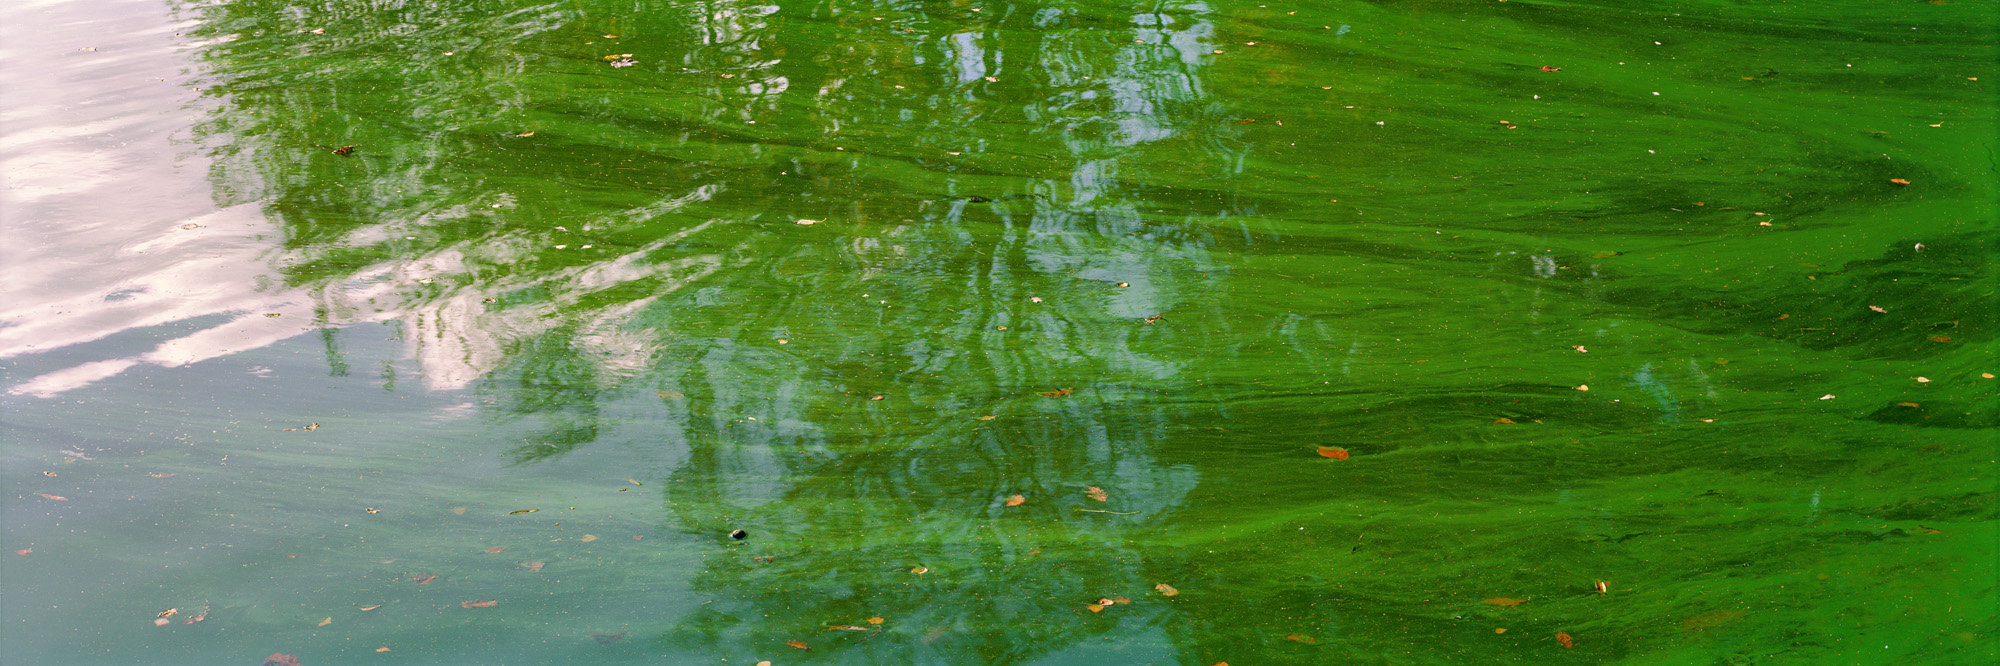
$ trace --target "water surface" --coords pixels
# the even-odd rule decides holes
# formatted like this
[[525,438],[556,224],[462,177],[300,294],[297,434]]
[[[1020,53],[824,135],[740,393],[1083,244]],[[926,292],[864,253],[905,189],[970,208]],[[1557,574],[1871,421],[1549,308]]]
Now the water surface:
[[1216,3],[152,2],[17,3],[2,11],[6,249],[0,315],[4,554],[0,661],[11,663],[253,663],[281,651],[305,663],[1540,664],[1988,664],[1998,659],[1994,239],[2000,31],[1991,3],[1469,2]]

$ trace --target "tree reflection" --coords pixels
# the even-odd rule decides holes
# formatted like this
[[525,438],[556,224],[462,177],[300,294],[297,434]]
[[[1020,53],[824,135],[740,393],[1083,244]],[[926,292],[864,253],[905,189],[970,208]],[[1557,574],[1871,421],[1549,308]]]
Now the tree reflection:
[[[663,638],[688,651],[734,656],[793,637],[819,645],[862,644],[874,660],[1001,663],[1027,662],[1157,610],[1085,611],[1097,597],[1142,597],[1154,583],[1133,540],[1171,517],[1196,479],[1190,466],[1162,462],[1154,449],[1208,409],[1187,398],[1205,391],[1170,350],[1212,324],[1154,328],[1152,317],[1204,319],[1216,273],[1201,220],[1234,214],[1230,197],[1202,179],[1241,160],[1244,149],[1224,133],[1187,131],[1222,113],[1204,94],[1199,55],[1213,31],[1206,4],[1032,5],[661,3],[641,5],[414,4],[358,9],[348,3],[241,2],[188,7],[203,18],[213,94],[227,103],[200,131],[220,160],[214,181],[225,197],[261,201],[286,232],[288,287],[309,294],[329,325],[396,320],[429,388],[477,387],[505,418],[534,419],[548,429],[512,452],[520,463],[557,457],[600,438],[606,402],[647,391],[660,401],[647,426],[690,449],[667,490],[668,509],[689,532],[714,536],[742,526],[755,536],[717,550],[696,585],[716,599]],[[879,632],[825,633],[827,624],[863,624],[870,615],[892,618]],[[612,69],[603,57],[630,53],[635,66]]]

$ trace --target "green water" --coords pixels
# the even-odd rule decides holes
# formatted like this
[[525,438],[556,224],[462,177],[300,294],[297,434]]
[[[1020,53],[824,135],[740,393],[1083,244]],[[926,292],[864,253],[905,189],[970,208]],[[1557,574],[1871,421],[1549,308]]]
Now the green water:
[[1,661],[11,664],[251,664],[282,651],[307,664],[1722,664],[1990,664],[2000,659],[1995,260],[2000,201],[2000,14],[1990,0],[1817,3],[1476,1],[1259,3],[194,2],[25,2],[0,10],[5,291],[0,293]]

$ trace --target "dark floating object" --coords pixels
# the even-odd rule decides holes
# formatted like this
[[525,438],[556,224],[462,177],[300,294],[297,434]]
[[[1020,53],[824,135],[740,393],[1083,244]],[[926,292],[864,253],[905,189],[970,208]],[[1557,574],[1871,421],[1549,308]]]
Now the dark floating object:
[[971,196],[966,199],[972,203],[988,203],[992,201],[990,198],[981,196]]
[[740,540],[747,539],[748,533],[741,529],[736,529],[729,533],[729,535],[732,539]]
[[332,150],[331,152],[336,155],[345,156],[351,154],[354,150],[354,146],[350,145],[345,145]]

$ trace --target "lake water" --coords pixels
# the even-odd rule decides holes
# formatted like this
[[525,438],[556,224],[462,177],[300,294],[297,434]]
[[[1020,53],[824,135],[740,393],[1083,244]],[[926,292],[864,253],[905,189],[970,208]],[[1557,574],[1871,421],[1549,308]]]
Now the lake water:
[[0,216],[1,661],[10,664],[252,664],[280,652],[304,664],[1826,664],[2000,663],[1996,246],[2000,211],[2000,14],[1985,0],[1817,3],[1452,0],[1286,4],[1207,2],[179,2],[18,0],[0,10]]

